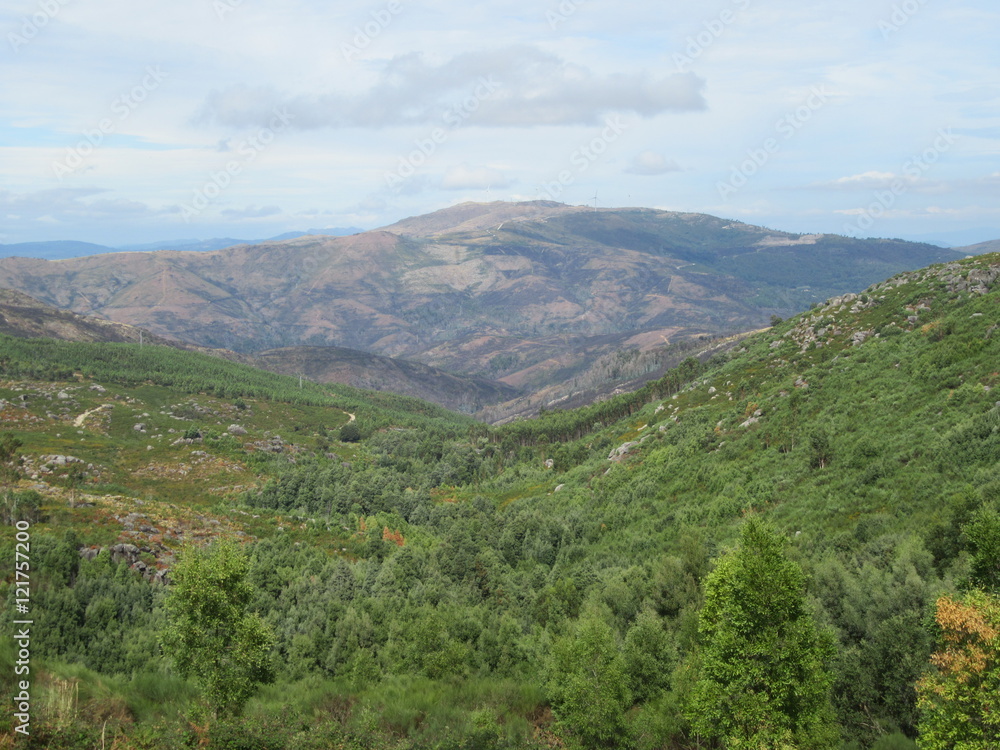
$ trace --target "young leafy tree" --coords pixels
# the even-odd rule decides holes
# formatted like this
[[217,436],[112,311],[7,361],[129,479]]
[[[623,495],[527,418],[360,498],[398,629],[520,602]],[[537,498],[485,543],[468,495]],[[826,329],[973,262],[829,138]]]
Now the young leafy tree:
[[620,747],[626,731],[624,719],[626,709],[632,703],[625,666],[612,629],[597,614],[585,614],[568,635],[561,638],[553,645],[549,669],[548,691],[558,724],[577,742],[585,748]]
[[341,427],[339,431],[339,439],[343,442],[357,442],[361,440],[361,433],[356,423],[350,422]]
[[931,656],[933,669],[917,682],[918,706],[921,712],[919,747],[923,750],[990,750],[1000,746],[1000,600],[981,591],[974,591],[957,600],[944,595],[937,602],[936,620],[940,630],[941,649]]
[[699,621],[701,645],[699,676],[687,708],[688,717],[698,735],[720,740],[725,748],[750,748],[818,750],[835,746],[838,740],[829,696],[831,681],[826,668],[833,651],[831,640],[819,632],[805,601],[805,580],[799,566],[785,557],[782,540],[761,521],[753,517],[744,525],[737,550],[722,557],[705,582],[705,603]]
[[662,620],[650,609],[645,609],[639,615],[625,637],[623,652],[624,665],[629,678],[631,691],[636,702],[642,702],[656,697],[659,692],[668,687],[671,674],[678,660],[676,643],[669,633],[664,629]]
[[259,684],[273,679],[269,656],[275,638],[260,617],[247,611],[254,591],[247,580],[249,563],[245,553],[232,541],[224,540],[215,543],[209,550],[188,549],[181,557],[171,574],[174,583],[164,601],[170,622],[162,638],[163,647],[173,658],[181,676],[191,677],[199,684],[214,716],[218,718],[238,715]]

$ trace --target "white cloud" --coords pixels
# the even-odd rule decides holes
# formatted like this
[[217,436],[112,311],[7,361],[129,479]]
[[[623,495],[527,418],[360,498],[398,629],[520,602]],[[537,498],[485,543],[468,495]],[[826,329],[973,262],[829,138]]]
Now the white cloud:
[[70,223],[83,220],[104,219],[129,219],[158,216],[175,213],[175,208],[156,210],[141,202],[118,197],[94,198],[110,191],[100,188],[56,188],[21,194],[0,190],[0,212],[16,211],[20,219],[44,218],[48,221]]
[[396,56],[385,64],[370,89],[360,94],[334,92],[305,96],[288,96],[269,86],[236,85],[210,94],[200,112],[200,118],[236,128],[267,124],[276,109],[291,112],[294,128],[375,128],[425,124],[450,125],[449,118],[485,126],[516,127],[599,124],[609,112],[633,112],[645,118],[665,113],[701,110],[707,107],[701,92],[705,82],[693,74],[598,73],[527,44],[504,49],[461,53],[439,64],[428,62],[426,56],[417,52]]
[[909,182],[911,178],[904,178],[892,172],[872,171],[838,178],[828,181],[815,183],[810,187],[833,190],[859,190],[878,189],[891,187],[893,183],[903,180]]

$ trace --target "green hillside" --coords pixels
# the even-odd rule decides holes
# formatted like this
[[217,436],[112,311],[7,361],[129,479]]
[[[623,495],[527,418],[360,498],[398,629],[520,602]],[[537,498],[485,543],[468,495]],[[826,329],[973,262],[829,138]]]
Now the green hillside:
[[[60,468],[36,480],[8,465],[6,519],[32,517],[35,747],[125,747],[328,748],[755,747],[910,748],[921,730],[922,747],[995,748],[1000,739],[987,699],[998,677],[995,598],[971,593],[941,624],[971,621],[989,648],[958,683],[986,712],[955,725],[978,733],[976,745],[936,744],[948,716],[928,687],[917,710],[917,679],[946,681],[956,660],[930,659],[941,648],[939,596],[978,590],[1000,594],[1000,255],[988,255],[905,274],[810,309],[706,363],[689,360],[646,388],[587,407],[491,428],[389,396],[309,385],[183,352],[1,340],[3,417],[32,468],[47,454],[77,452],[103,476],[80,477]],[[246,555],[247,608],[273,633],[273,648],[256,674],[265,682],[239,713],[211,699],[210,683],[174,662],[184,647],[161,649],[160,634],[178,631],[178,585],[149,584],[150,567],[171,569],[199,559],[196,549],[217,549],[208,568],[240,571],[239,551]],[[100,404],[110,403],[108,424],[69,429],[70,418]],[[217,468],[203,480],[176,478],[167,470],[201,459]],[[13,560],[14,529],[3,528],[4,560]],[[141,471],[149,455],[163,470],[155,482]],[[182,426],[201,443],[171,446]],[[241,541],[239,549],[205,545],[219,536]],[[226,463],[243,467],[240,478],[221,479]],[[345,412],[355,413],[359,434],[347,430]],[[11,651],[0,669],[5,681],[13,672]],[[134,543],[136,554],[110,546]]]

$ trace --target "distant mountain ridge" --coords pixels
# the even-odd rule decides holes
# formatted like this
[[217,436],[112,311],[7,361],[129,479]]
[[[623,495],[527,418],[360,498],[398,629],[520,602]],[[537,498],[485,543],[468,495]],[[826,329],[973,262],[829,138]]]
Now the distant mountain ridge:
[[281,374],[302,375],[317,383],[335,383],[411,396],[443,406],[454,411],[469,414],[488,406],[513,399],[521,395],[518,389],[499,382],[455,375],[426,365],[335,347],[316,349],[304,347],[262,352],[258,355],[241,354],[223,349],[207,348],[160,336],[137,327],[58,309],[17,291],[0,288],[0,334],[21,338],[45,338],[84,343],[142,343],[199,352]]
[[343,236],[365,231],[359,228],[342,228],[312,229],[304,232],[289,232],[266,239],[245,240],[230,238],[162,240],[149,243],[112,246],[76,241],[50,241],[30,242],[0,245],[0,257],[25,257],[49,260],[57,260],[128,251],[148,252],[162,250],[209,251],[245,244],[254,244],[292,239],[309,235]]
[[760,328],[775,314],[785,316],[831,296],[857,290],[899,272],[961,257],[960,253],[925,244],[782,232],[706,215],[643,209],[596,209],[544,201],[497,203],[466,203],[348,237],[308,236],[202,252],[181,251],[125,252],[59,261],[17,258],[0,259],[0,286],[18,289],[57,307],[133,324],[202,346],[250,352],[293,346],[336,346],[414,360],[453,372],[490,378],[524,390],[570,380],[596,358],[622,348],[646,350],[686,338]]
[[23,293],[7,289],[0,289],[0,334],[23,338],[52,338],[67,341],[99,343],[139,343],[141,339],[144,343],[184,347],[179,343],[150,333],[134,326],[92,317],[84,316],[47,305]]

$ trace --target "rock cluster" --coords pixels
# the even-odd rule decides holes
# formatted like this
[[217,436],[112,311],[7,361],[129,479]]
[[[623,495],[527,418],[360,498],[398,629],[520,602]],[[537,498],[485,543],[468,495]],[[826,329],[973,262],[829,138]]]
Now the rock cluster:
[[92,560],[98,557],[101,552],[107,549],[113,563],[125,563],[132,569],[137,571],[148,581],[152,583],[165,584],[169,583],[168,571],[148,564],[140,558],[142,554],[152,555],[152,551],[147,548],[140,548],[134,545],[126,543],[119,543],[106,548],[96,548],[88,547],[80,550],[80,555],[83,559]]

